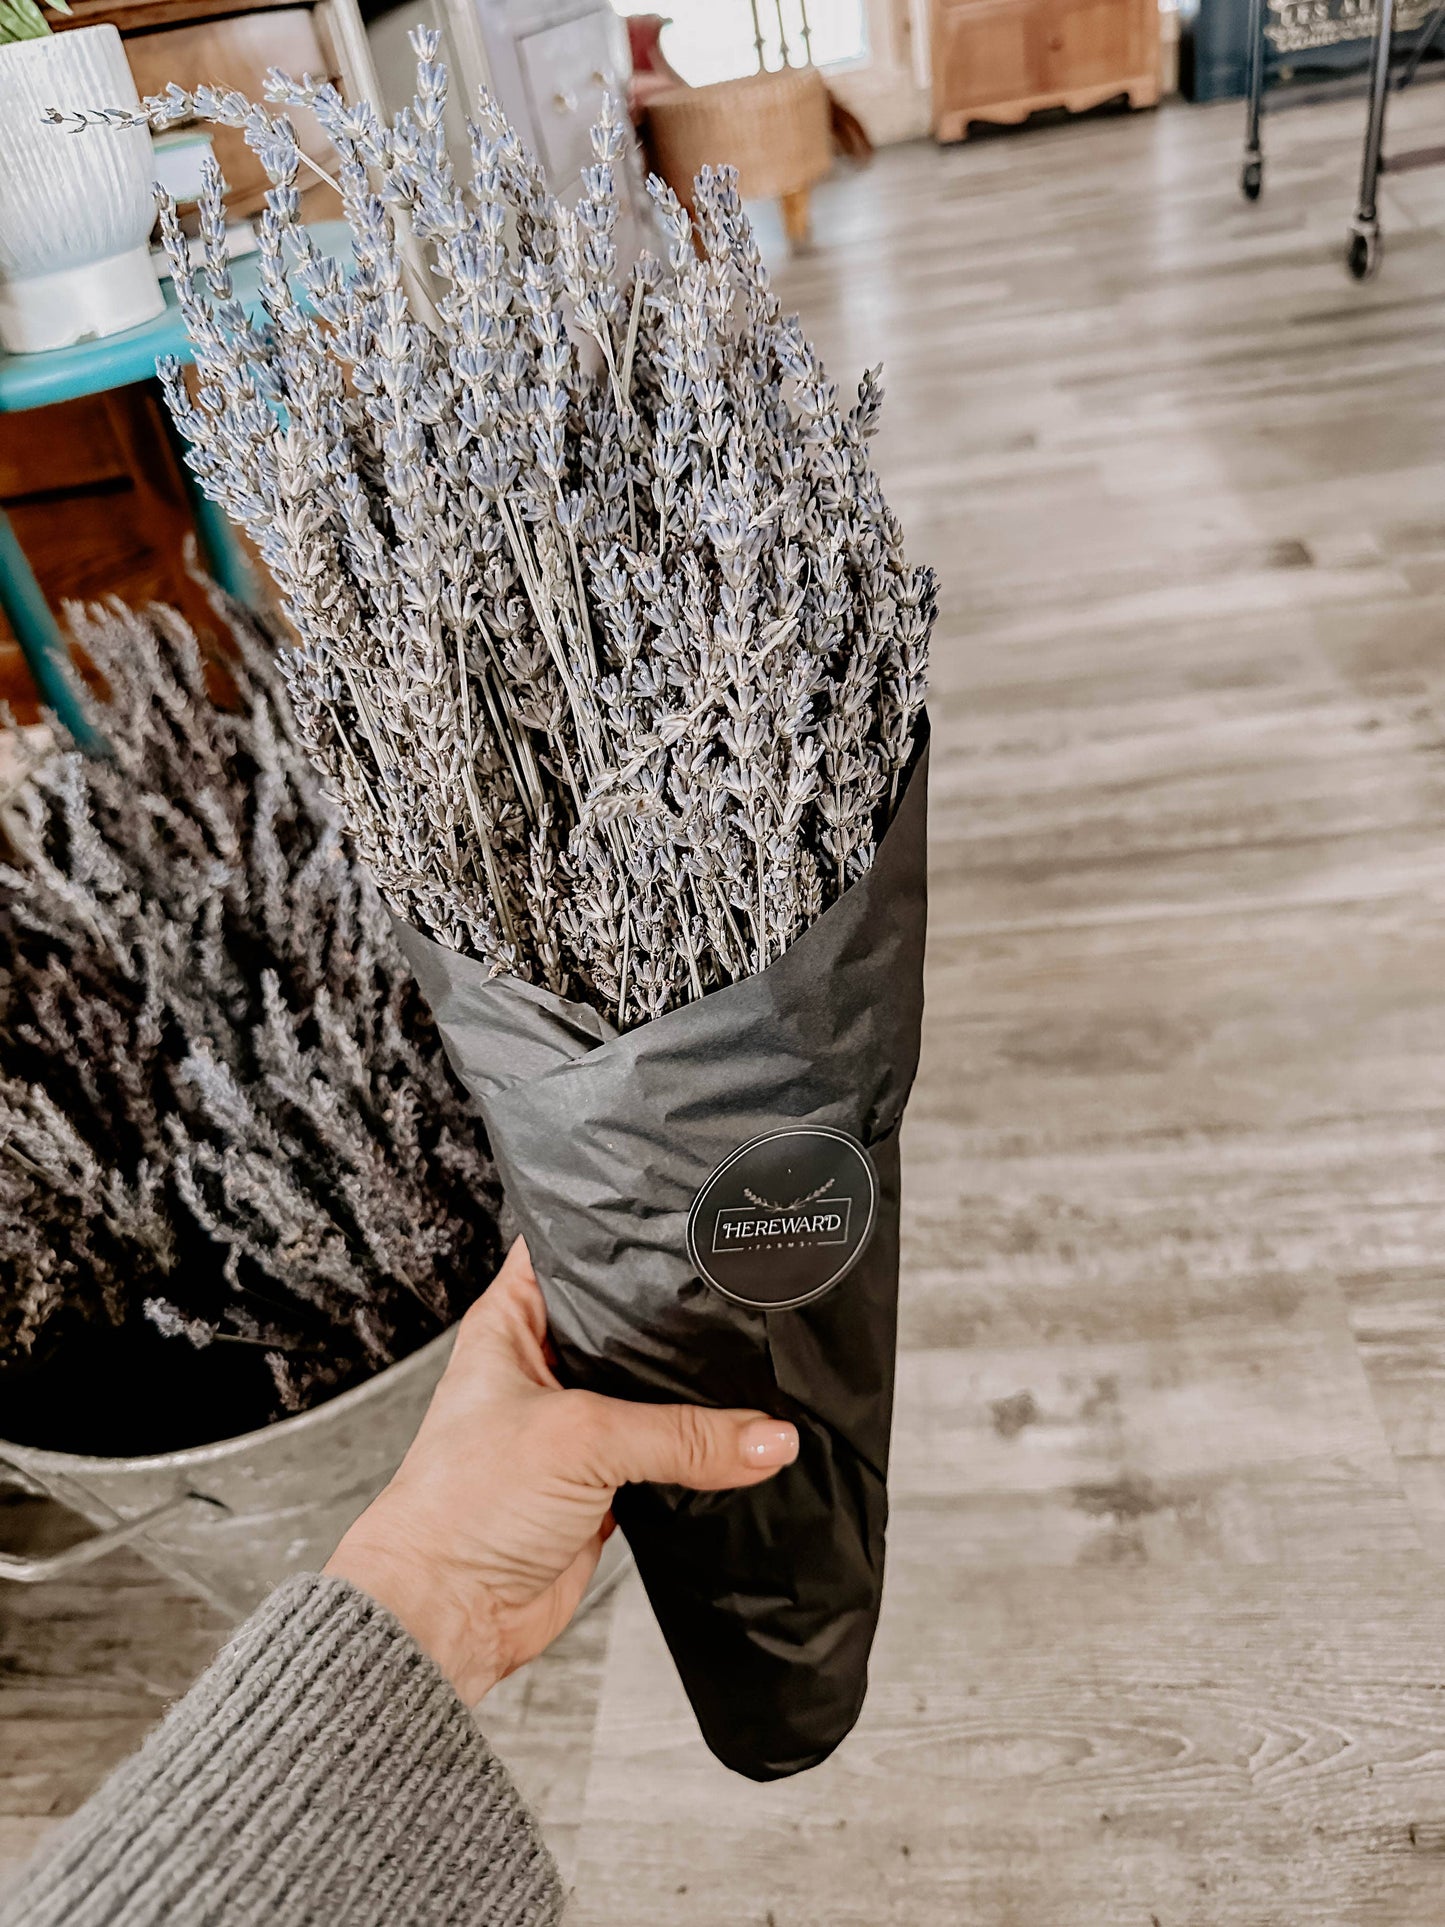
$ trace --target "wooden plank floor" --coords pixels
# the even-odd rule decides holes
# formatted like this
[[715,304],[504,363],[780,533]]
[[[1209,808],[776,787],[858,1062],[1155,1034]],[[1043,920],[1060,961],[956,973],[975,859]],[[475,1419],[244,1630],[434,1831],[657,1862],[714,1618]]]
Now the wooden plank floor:
[[[895,506],[944,581],[935,663],[933,904],[927,1048],[907,1135],[906,1249],[891,1578],[868,1709],[854,1738],[815,1774],[766,1789],[732,1778],[704,1752],[635,1584],[483,1708],[484,1722],[550,1824],[584,1927],[1434,1927],[1445,1905],[1445,418],[1445,172],[1386,184],[1383,274],[1357,289],[1340,261],[1363,115],[1359,103],[1280,117],[1260,206],[1238,200],[1239,109],[1184,109],[1025,132],[952,150],[900,149],[818,195],[816,252],[778,271],[837,372],[883,357],[891,396],[879,453]],[[0,1854],[20,1855],[177,1688],[216,1630],[128,1559],[13,1604],[0,1663]],[[1399,139],[1433,138],[1434,90],[1401,103]]]

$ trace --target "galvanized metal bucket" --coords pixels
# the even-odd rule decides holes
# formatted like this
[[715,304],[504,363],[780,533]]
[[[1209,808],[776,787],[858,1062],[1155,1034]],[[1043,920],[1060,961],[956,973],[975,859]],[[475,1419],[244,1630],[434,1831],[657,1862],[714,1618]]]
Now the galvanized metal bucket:
[[[178,1584],[206,1599],[234,1621],[246,1616],[276,1584],[293,1572],[318,1569],[328,1560],[342,1535],[394,1472],[416,1431],[450,1354],[454,1334],[447,1332],[366,1382],[307,1412],[215,1444],[129,1459],[76,1455],[0,1441],[0,1476],[71,1509],[97,1526],[96,1534],[58,1553],[40,1557],[0,1555],[0,1578],[31,1583],[54,1578],[129,1544]],[[628,1559],[620,1535],[612,1536],[588,1597],[595,1602],[624,1570]]]

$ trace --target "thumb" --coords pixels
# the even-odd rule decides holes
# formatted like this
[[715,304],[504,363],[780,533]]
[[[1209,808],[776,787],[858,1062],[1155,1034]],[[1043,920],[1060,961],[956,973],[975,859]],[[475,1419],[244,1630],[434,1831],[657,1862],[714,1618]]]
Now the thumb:
[[597,1397],[598,1471],[610,1486],[639,1482],[682,1485],[697,1490],[720,1490],[757,1484],[797,1458],[799,1442],[796,1426],[761,1413],[683,1405],[650,1405]]

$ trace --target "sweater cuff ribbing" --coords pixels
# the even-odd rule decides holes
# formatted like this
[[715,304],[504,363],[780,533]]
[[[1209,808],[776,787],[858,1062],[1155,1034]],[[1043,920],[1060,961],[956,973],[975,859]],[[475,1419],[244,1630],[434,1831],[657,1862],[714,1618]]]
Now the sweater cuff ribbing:
[[379,1922],[414,1927],[546,1927],[561,1916],[561,1889],[553,1863],[510,1780],[447,1680],[387,1611],[344,1579],[304,1574],[284,1583],[234,1635],[210,1668],[126,1763],[48,1844],[18,1891],[0,1904],[0,1927],[148,1927],[161,1921],[209,1927],[295,1927]]

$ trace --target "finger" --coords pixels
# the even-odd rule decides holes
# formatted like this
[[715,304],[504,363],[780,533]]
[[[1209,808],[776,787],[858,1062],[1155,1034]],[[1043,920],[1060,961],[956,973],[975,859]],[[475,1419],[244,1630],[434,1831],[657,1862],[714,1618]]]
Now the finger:
[[698,1406],[637,1404],[600,1397],[587,1397],[589,1425],[595,1439],[594,1460],[601,1479],[609,1485],[643,1482],[681,1485],[697,1490],[719,1490],[756,1484],[795,1460],[799,1448],[796,1426],[757,1412],[715,1410]]
[[569,1623],[586,1592],[600,1560],[606,1535],[600,1529],[578,1553],[555,1583],[555,1589],[560,1611],[560,1627]]
[[519,1234],[510,1248],[502,1269],[508,1276],[508,1291],[510,1301],[526,1320],[529,1329],[540,1346],[547,1340],[547,1316],[544,1298],[525,1240]]
[[494,1319],[506,1317],[521,1320],[539,1344],[546,1338],[545,1305],[525,1241],[520,1235],[512,1244],[492,1283],[467,1315],[469,1319],[485,1310]]
[[526,1316],[529,1282],[535,1289],[535,1277],[524,1241],[519,1238],[514,1241],[490,1284],[463,1315],[459,1325],[459,1338],[464,1340],[480,1331],[494,1330],[511,1316]]
[[557,1579],[538,1597],[516,1615],[506,1669],[510,1673],[525,1664],[546,1648],[569,1624],[582,1600],[599,1562],[602,1548],[602,1536],[599,1532],[587,1542]]
[[475,1355],[479,1347],[483,1353],[501,1350],[509,1363],[520,1367],[531,1382],[554,1387],[557,1381],[547,1358],[547,1323],[545,1303],[524,1240],[516,1239],[492,1283],[463,1317],[458,1336],[458,1348],[463,1354]]

